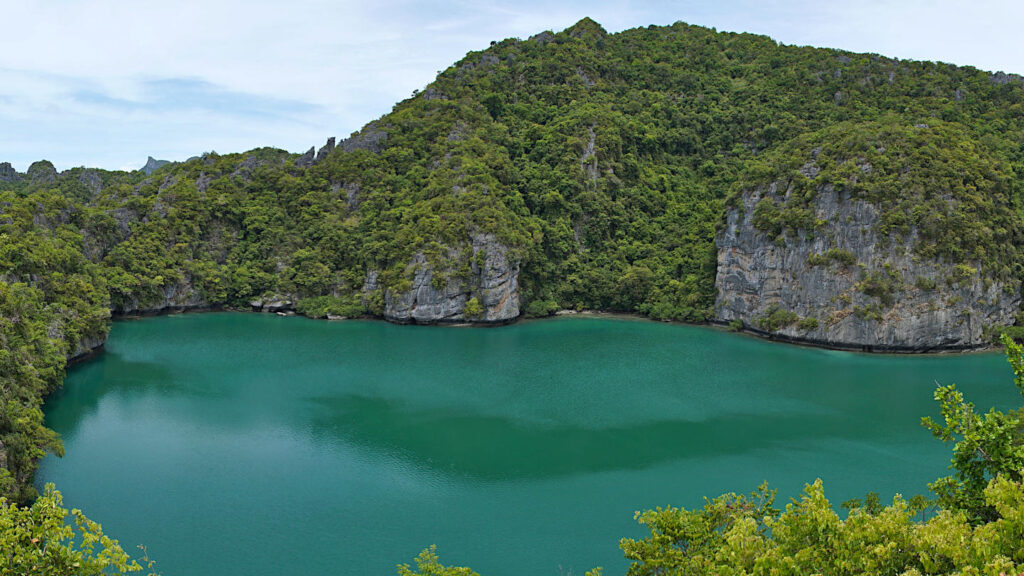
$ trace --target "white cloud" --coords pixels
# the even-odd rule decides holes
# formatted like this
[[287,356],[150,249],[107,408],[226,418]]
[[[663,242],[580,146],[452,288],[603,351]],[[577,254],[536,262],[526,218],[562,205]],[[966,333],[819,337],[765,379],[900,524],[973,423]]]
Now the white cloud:
[[395,0],[376,2],[305,0],[283,3],[276,0],[180,0],[174,3],[119,0],[24,0],[4,7],[6,27],[0,42],[0,156],[22,170],[34,159],[49,157],[60,169],[82,164],[112,167],[141,164],[147,155],[178,160],[213,148],[226,153],[269,144],[299,152],[331,135],[344,136],[383,113],[463,55],[506,37],[526,37],[546,29],[559,30],[588,15],[611,31],[680,20],[721,29],[767,34],[784,43],[830,46],[907,58],[942,60],[988,69],[1024,72],[1024,49],[1006,29],[1024,20],[1024,4],[980,0],[970,4],[952,0],[772,1],[739,0],[634,2],[602,0],[550,2],[436,1]]

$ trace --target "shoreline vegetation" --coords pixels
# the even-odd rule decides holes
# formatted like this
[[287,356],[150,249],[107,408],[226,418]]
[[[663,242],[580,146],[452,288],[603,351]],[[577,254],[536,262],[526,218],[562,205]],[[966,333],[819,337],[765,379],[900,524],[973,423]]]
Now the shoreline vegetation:
[[[985,353],[995,353],[1003,350],[1003,346],[994,342],[983,342],[971,347],[955,348],[936,348],[928,351],[915,348],[902,348],[888,349],[884,347],[860,346],[846,346],[828,342],[793,338],[748,326],[738,328],[728,322],[710,320],[703,322],[694,322],[666,319],[657,319],[634,313],[616,311],[585,309],[561,309],[548,316],[536,317],[521,316],[507,321],[488,323],[458,321],[427,324],[438,328],[498,328],[514,324],[563,318],[582,317],[609,318],[627,321],[655,322],[685,326],[702,326],[736,334],[788,345],[830,350],[877,355],[931,355]],[[153,312],[120,314],[112,315],[111,320],[128,320],[179,314],[229,312],[265,314],[275,314],[279,316],[297,316],[315,320],[338,322],[350,320],[368,320],[390,322],[384,317],[365,314],[351,317],[320,317],[303,315],[292,310],[272,313],[253,310],[249,307],[240,308],[220,306],[162,310]],[[69,366],[91,358],[97,352],[102,349],[102,345],[86,355],[68,359]]]

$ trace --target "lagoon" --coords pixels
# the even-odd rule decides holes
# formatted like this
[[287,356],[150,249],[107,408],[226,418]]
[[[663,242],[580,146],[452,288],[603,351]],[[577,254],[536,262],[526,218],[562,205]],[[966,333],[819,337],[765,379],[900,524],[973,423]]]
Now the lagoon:
[[498,328],[398,326],[377,321],[329,322],[246,313],[205,313],[116,321],[104,353],[69,370],[64,388],[46,401],[46,423],[63,436],[67,455],[43,460],[37,483],[55,482],[68,507],[81,508],[129,550],[142,543],[166,575],[226,575],[394,574],[397,563],[410,563],[420,550],[435,543],[443,563],[470,566],[485,576],[578,574],[598,565],[617,575],[627,568],[617,540],[644,535],[633,519],[634,511],[665,505],[693,507],[725,491],[751,491],[764,480],[779,491],[780,506],[819,476],[833,504],[877,490],[884,500],[927,492],[926,483],[945,473],[951,451],[920,426],[920,416],[938,414],[932,395],[936,384],[957,383],[978,407],[1013,407],[1020,401],[1001,353],[912,356],[867,355],[780,344],[710,328],[614,318],[576,317],[522,322]]

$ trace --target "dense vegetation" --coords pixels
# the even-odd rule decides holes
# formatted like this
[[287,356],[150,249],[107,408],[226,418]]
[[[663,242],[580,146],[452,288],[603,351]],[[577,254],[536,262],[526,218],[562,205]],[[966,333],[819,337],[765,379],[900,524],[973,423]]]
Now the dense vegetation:
[[[839,123],[780,145],[749,163],[743,187],[754,187],[764,182],[783,181],[788,194],[782,203],[765,197],[755,208],[754,225],[774,238],[802,231],[812,233],[823,224],[816,221],[812,203],[821,189],[834,188],[849,191],[853,198],[866,200],[880,207],[879,236],[884,239],[908,240],[913,234],[914,250],[918,257],[956,263],[963,271],[977,265],[994,278],[1020,278],[1024,270],[1020,249],[1024,239],[1020,216],[1009,208],[1012,199],[1019,201],[1021,186],[1007,162],[963,125],[930,118],[928,124],[911,125],[888,114],[876,122]],[[850,254],[835,249],[823,256],[847,266],[854,263]]]
[[[1021,186],[1015,175],[1024,172],[1024,85],[1020,78],[962,67],[813,48],[782,46],[763,36],[725,33],[681,23],[609,34],[587,18],[561,33],[499,42],[443,71],[433,83],[316,160],[272,149],[202,157],[157,168],[151,175],[76,168],[59,174],[44,160],[15,178],[0,170],[0,476],[0,491],[25,504],[37,497],[31,482],[37,458],[61,444],[42,424],[41,400],[61,382],[66,361],[103,342],[110,314],[175,307],[246,306],[252,299],[286,297],[308,316],[382,314],[386,294],[410,288],[413,255],[422,254],[436,272],[433,282],[469,275],[475,263],[465,247],[475,233],[493,234],[520,266],[519,283],[526,315],[546,315],[564,307],[628,311],[659,318],[701,322],[713,317],[716,226],[731,195],[786,178],[796,190],[785,202],[759,205],[758,227],[779,237],[816,228],[807,205],[822,186],[840,187],[878,204],[892,238],[915,237],[918,255],[953,262],[964,275],[980,272],[994,278],[1021,277]],[[762,538],[767,521],[731,515],[736,537]],[[973,479],[970,499],[998,511],[1000,483],[989,503]],[[881,276],[864,286],[883,299],[891,290]],[[964,497],[952,482],[939,490],[947,502]],[[808,493],[807,514],[824,514],[814,491]],[[769,324],[796,322],[781,309]],[[842,264],[846,255],[836,252],[822,257]],[[467,308],[476,312],[480,302],[469,297]]]

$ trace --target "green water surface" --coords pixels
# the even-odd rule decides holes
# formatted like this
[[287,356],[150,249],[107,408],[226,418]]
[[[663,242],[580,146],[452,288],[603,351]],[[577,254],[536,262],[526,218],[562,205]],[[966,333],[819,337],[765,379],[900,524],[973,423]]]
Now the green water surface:
[[782,504],[819,476],[834,504],[874,489],[885,498],[926,492],[926,483],[944,473],[950,451],[919,425],[920,416],[937,413],[931,397],[936,383],[958,383],[980,407],[1020,403],[1002,355],[872,356],[778,344],[708,328],[606,318],[563,318],[488,329],[398,326],[376,321],[328,322],[243,313],[211,313],[115,322],[104,354],[70,370],[64,389],[47,402],[47,423],[63,436],[67,456],[45,458],[37,481],[56,483],[69,507],[80,507],[127,548],[144,543],[163,575],[387,575],[432,543],[445,563],[471,566],[485,576],[580,574],[599,564],[611,575],[626,571],[617,540],[644,534],[632,519],[635,510],[667,505],[700,506],[704,495],[751,490],[765,480],[779,490]]

